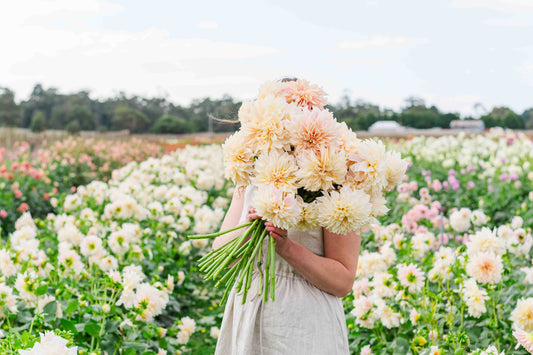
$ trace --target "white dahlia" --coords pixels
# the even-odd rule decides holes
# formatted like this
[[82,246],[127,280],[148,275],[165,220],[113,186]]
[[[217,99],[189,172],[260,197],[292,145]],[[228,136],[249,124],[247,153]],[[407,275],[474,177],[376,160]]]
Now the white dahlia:
[[420,291],[424,285],[425,278],[424,274],[416,265],[412,264],[407,265],[401,264],[397,266],[398,272],[398,278],[401,285],[407,288],[410,292],[414,293]]
[[467,252],[470,256],[479,252],[491,252],[497,255],[503,255],[506,251],[506,245],[505,240],[497,236],[495,232],[492,231],[488,228],[484,227],[473,235],[470,236],[470,240],[466,244],[467,248]]
[[465,232],[470,228],[471,224],[470,222],[471,218],[471,211],[467,208],[462,208],[458,211],[456,211],[451,214],[449,219],[451,227],[456,231],[460,233]]

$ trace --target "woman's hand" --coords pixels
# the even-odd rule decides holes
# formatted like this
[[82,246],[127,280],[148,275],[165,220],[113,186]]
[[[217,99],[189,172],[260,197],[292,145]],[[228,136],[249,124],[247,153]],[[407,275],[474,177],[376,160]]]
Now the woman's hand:
[[293,242],[291,239],[287,238],[287,234],[288,234],[287,230],[282,229],[274,226],[272,222],[267,221],[265,224],[265,228],[270,234],[274,238],[276,251],[279,255],[283,257]]
[[[265,228],[276,241],[275,245],[277,253],[282,257],[286,251],[288,247],[292,242],[291,240],[287,238],[287,230],[275,227],[272,222],[266,221],[265,224]],[[262,218],[256,211],[253,207],[250,207],[248,211],[247,220],[252,221],[256,219],[260,219]]]
[[261,219],[262,217],[256,212],[255,208],[251,207],[249,207],[248,211],[247,220],[248,222],[252,221],[256,219]]

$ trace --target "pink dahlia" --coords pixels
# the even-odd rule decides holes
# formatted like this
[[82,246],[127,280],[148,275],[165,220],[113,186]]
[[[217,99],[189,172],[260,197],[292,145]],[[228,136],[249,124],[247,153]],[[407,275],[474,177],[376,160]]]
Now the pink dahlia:
[[297,80],[295,81],[287,82],[284,89],[280,90],[280,94],[285,97],[288,103],[294,102],[301,107],[311,108],[316,107],[321,109],[328,103],[324,96],[328,95],[317,85],[312,85],[306,80]]
[[516,328],[513,332],[514,337],[515,337],[520,344],[531,354],[533,354],[533,333],[530,333],[523,330],[519,328]]
[[294,145],[298,152],[302,151],[311,150],[318,154],[323,149],[335,145],[338,139],[338,134],[335,120],[331,112],[315,108],[310,110],[305,110],[300,114],[296,115],[287,125],[291,133],[291,144]]

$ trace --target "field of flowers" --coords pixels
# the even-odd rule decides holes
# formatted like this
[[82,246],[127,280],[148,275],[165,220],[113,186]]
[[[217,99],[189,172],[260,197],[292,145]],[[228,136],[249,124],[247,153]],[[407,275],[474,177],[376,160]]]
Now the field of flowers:
[[5,236],[12,231],[16,219],[24,212],[30,211],[34,217],[44,218],[47,213],[54,211],[55,204],[58,196],[75,190],[77,186],[84,185],[96,179],[106,181],[111,175],[112,171],[132,161],[141,161],[151,157],[161,156],[163,151],[160,146],[138,140],[115,141],[74,138],[69,138],[62,141],[57,141],[51,144],[45,144],[44,147],[32,152],[28,143],[22,142],[8,148],[0,148],[0,227],[3,231],[0,235]]
[[[93,175],[70,194],[57,194],[54,211],[39,219],[25,212],[13,222],[13,230],[2,239],[0,247],[0,312],[2,331],[0,353],[14,354],[37,343],[61,343],[49,334],[40,339],[39,334],[52,329],[82,354],[212,354],[215,346],[223,310],[218,303],[222,295],[212,282],[205,282],[196,267],[198,259],[209,250],[205,240],[188,241],[185,235],[208,233],[218,229],[232,194],[232,186],[223,178],[222,152],[219,146],[188,147],[179,151],[140,162],[133,161],[112,172],[109,180]],[[533,332],[533,270],[531,257],[533,214],[533,172],[533,142],[514,132],[494,131],[485,136],[465,137],[417,138],[403,142],[389,142],[389,147],[400,151],[411,163],[406,181],[388,196],[391,210],[379,226],[373,226],[364,232],[357,277],[352,293],[344,298],[352,354],[478,354],[492,346],[495,354],[526,354],[512,335],[513,326]]]

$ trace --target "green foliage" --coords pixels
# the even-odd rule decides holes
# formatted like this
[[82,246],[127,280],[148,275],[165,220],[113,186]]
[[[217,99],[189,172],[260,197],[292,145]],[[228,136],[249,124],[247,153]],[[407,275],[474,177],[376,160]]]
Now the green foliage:
[[81,130],[81,126],[78,120],[72,120],[65,126],[65,130],[66,130],[71,133],[77,133]]
[[[15,126],[30,127],[33,115],[37,110],[44,113],[47,129],[64,129],[73,121],[79,121],[71,127],[71,131],[88,130],[105,131],[127,129],[135,133],[153,132],[158,133],[189,133],[210,131],[217,132],[234,132],[240,127],[236,120],[241,102],[225,94],[221,99],[203,98],[195,99],[187,106],[177,105],[161,97],[146,98],[137,96],[128,96],[122,92],[115,97],[99,100],[91,99],[87,90],[71,94],[61,94],[54,88],[45,89],[41,84],[36,84],[29,99],[17,105],[14,100],[14,93],[10,90],[0,88],[0,126]],[[405,126],[422,129],[437,127],[448,128],[451,121],[461,119],[458,114],[441,112],[434,106],[427,106],[423,99],[413,96],[406,98],[404,108],[398,112],[381,108],[377,105],[361,100],[352,100],[348,95],[344,95],[339,102],[328,106],[338,120],[343,121],[353,130],[366,130],[375,122],[381,120],[394,120]],[[533,128],[533,109],[526,110],[521,116],[506,107],[497,107],[482,117],[487,128],[499,126],[516,129]],[[179,119],[169,119],[167,114]]]
[[525,128],[528,129],[533,129],[533,109],[525,110],[521,117],[525,125]]
[[175,133],[177,134],[190,132],[190,128],[188,123],[185,119],[170,115],[164,115],[156,121],[152,127],[151,127],[150,131],[154,133]]
[[513,129],[525,129],[525,124],[524,120],[510,109],[506,107],[495,107],[490,113],[481,117],[485,124],[486,128],[495,127],[501,127]]
[[113,114],[111,120],[113,128],[118,129],[127,129],[131,132],[135,132],[136,133],[144,131],[149,124],[150,120],[144,113],[134,108],[128,106],[122,105],[117,107],[113,110]]
[[7,88],[0,88],[0,126],[19,126],[21,122],[21,114],[19,106],[15,103],[14,98],[14,92]]
[[41,132],[45,130],[46,128],[46,121],[44,113],[41,111],[35,111],[32,117],[31,121],[30,128],[32,132]]

